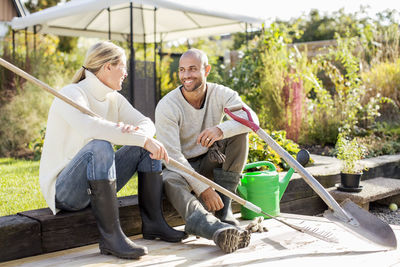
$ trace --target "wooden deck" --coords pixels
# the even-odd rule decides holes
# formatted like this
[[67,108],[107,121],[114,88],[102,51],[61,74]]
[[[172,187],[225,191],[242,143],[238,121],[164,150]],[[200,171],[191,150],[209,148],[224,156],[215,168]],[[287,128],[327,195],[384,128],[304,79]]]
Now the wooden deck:
[[[12,261],[1,263],[0,266],[118,266],[241,266],[289,266],[293,267],[306,266],[316,266],[320,267],[333,266],[343,267],[348,266],[380,266],[400,266],[400,249],[388,251],[368,243],[356,237],[324,218],[289,214],[283,214],[284,219],[294,224],[316,227],[322,231],[329,231],[338,239],[339,243],[328,243],[315,238],[295,231],[273,220],[264,220],[264,226],[268,228],[268,232],[252,234],[252,238],[249,247],[237,251],[231,254],[224,254],[209,240],[192,236],[182,242],[177,244],[160,241],[153,241],[145,240],[138,236],[131,237],[136,243],[147,246],[150,253],[138,260],[125,260],[110,256],[100,255],[97,244],[30,257]],[[400,226],[392,226],[398,240],[400,240]],[[250,221],[241,221],[244,227]]]

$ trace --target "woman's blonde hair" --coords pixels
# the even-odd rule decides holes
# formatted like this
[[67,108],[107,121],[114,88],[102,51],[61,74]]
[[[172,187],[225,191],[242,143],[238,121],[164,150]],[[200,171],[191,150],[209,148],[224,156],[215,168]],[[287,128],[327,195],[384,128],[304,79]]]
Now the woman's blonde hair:
[[121,61],[123,56],[125,56],[125,51],[120,47],[108,41],[106,41],[97,43],[91,47],[89,49],[86,55],[83,66],[76,72],[72,80],[72,83],[77,83],[84,79],[85,79],[85,69],[95,74],[98,72],[105,63],[109,62],[113,65],[117,64]]

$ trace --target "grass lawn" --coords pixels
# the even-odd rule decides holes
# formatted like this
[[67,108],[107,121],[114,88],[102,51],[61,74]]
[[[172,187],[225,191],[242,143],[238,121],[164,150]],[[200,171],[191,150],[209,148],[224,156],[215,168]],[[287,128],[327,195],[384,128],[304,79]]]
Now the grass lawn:
[[[39,183],[39,161],[32,161],[20,160],[9,158],[0,158],[0,216],[15,214],[23,211],[48,207],[41,193]],[[137,177],[136,174],[118,194],[118,196],[125,196],[135,194],[137,193]]]

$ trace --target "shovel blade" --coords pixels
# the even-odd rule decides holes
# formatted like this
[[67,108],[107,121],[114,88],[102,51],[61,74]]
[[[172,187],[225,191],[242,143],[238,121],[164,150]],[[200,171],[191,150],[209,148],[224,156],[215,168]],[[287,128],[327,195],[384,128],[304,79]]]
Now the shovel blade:
[[347,230],[351,232],[356,234],[362,238],[381,246],[391,249],[397,249],[397,242],[396,237],[391,227],[385,222],[381,220],[377,217],[365,210],[361,208],[350,200],[347,199],[341,203],[341,206],[344,211],[354,219],[353,223],[347,222],[338,216],[335,215],[333,211],[329,210],[325,211],[324,216],[328,219],[342,226]]

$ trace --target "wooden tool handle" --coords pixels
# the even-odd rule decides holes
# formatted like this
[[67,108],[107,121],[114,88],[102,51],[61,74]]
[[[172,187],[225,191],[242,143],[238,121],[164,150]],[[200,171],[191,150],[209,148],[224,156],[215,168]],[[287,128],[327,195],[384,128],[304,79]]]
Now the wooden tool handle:
[[239,111],[237,110],[242,110],[243,105],[240,103],[241,104],[238,104],[231,106],[228,107],[226,108],[232,112]]
[[234,200],[242,205],[246,205],[246,201],[235,194],[226,189],[207,178],[192,170],[188,168],[182,164],[171,158],[169,158],[169,164],[174,167],[183,171],[208,185],[214,189]]
[[44,89],[53,95],[57,97],[86,114],[92,116],[96,117],[101,118],[100,116],[88,109],[74,102],[74,101],[55,90],[45,83],[32,76],[19,68],[15,66],[1,58],[0,59],[0,65],[19,75],[29,81]]

